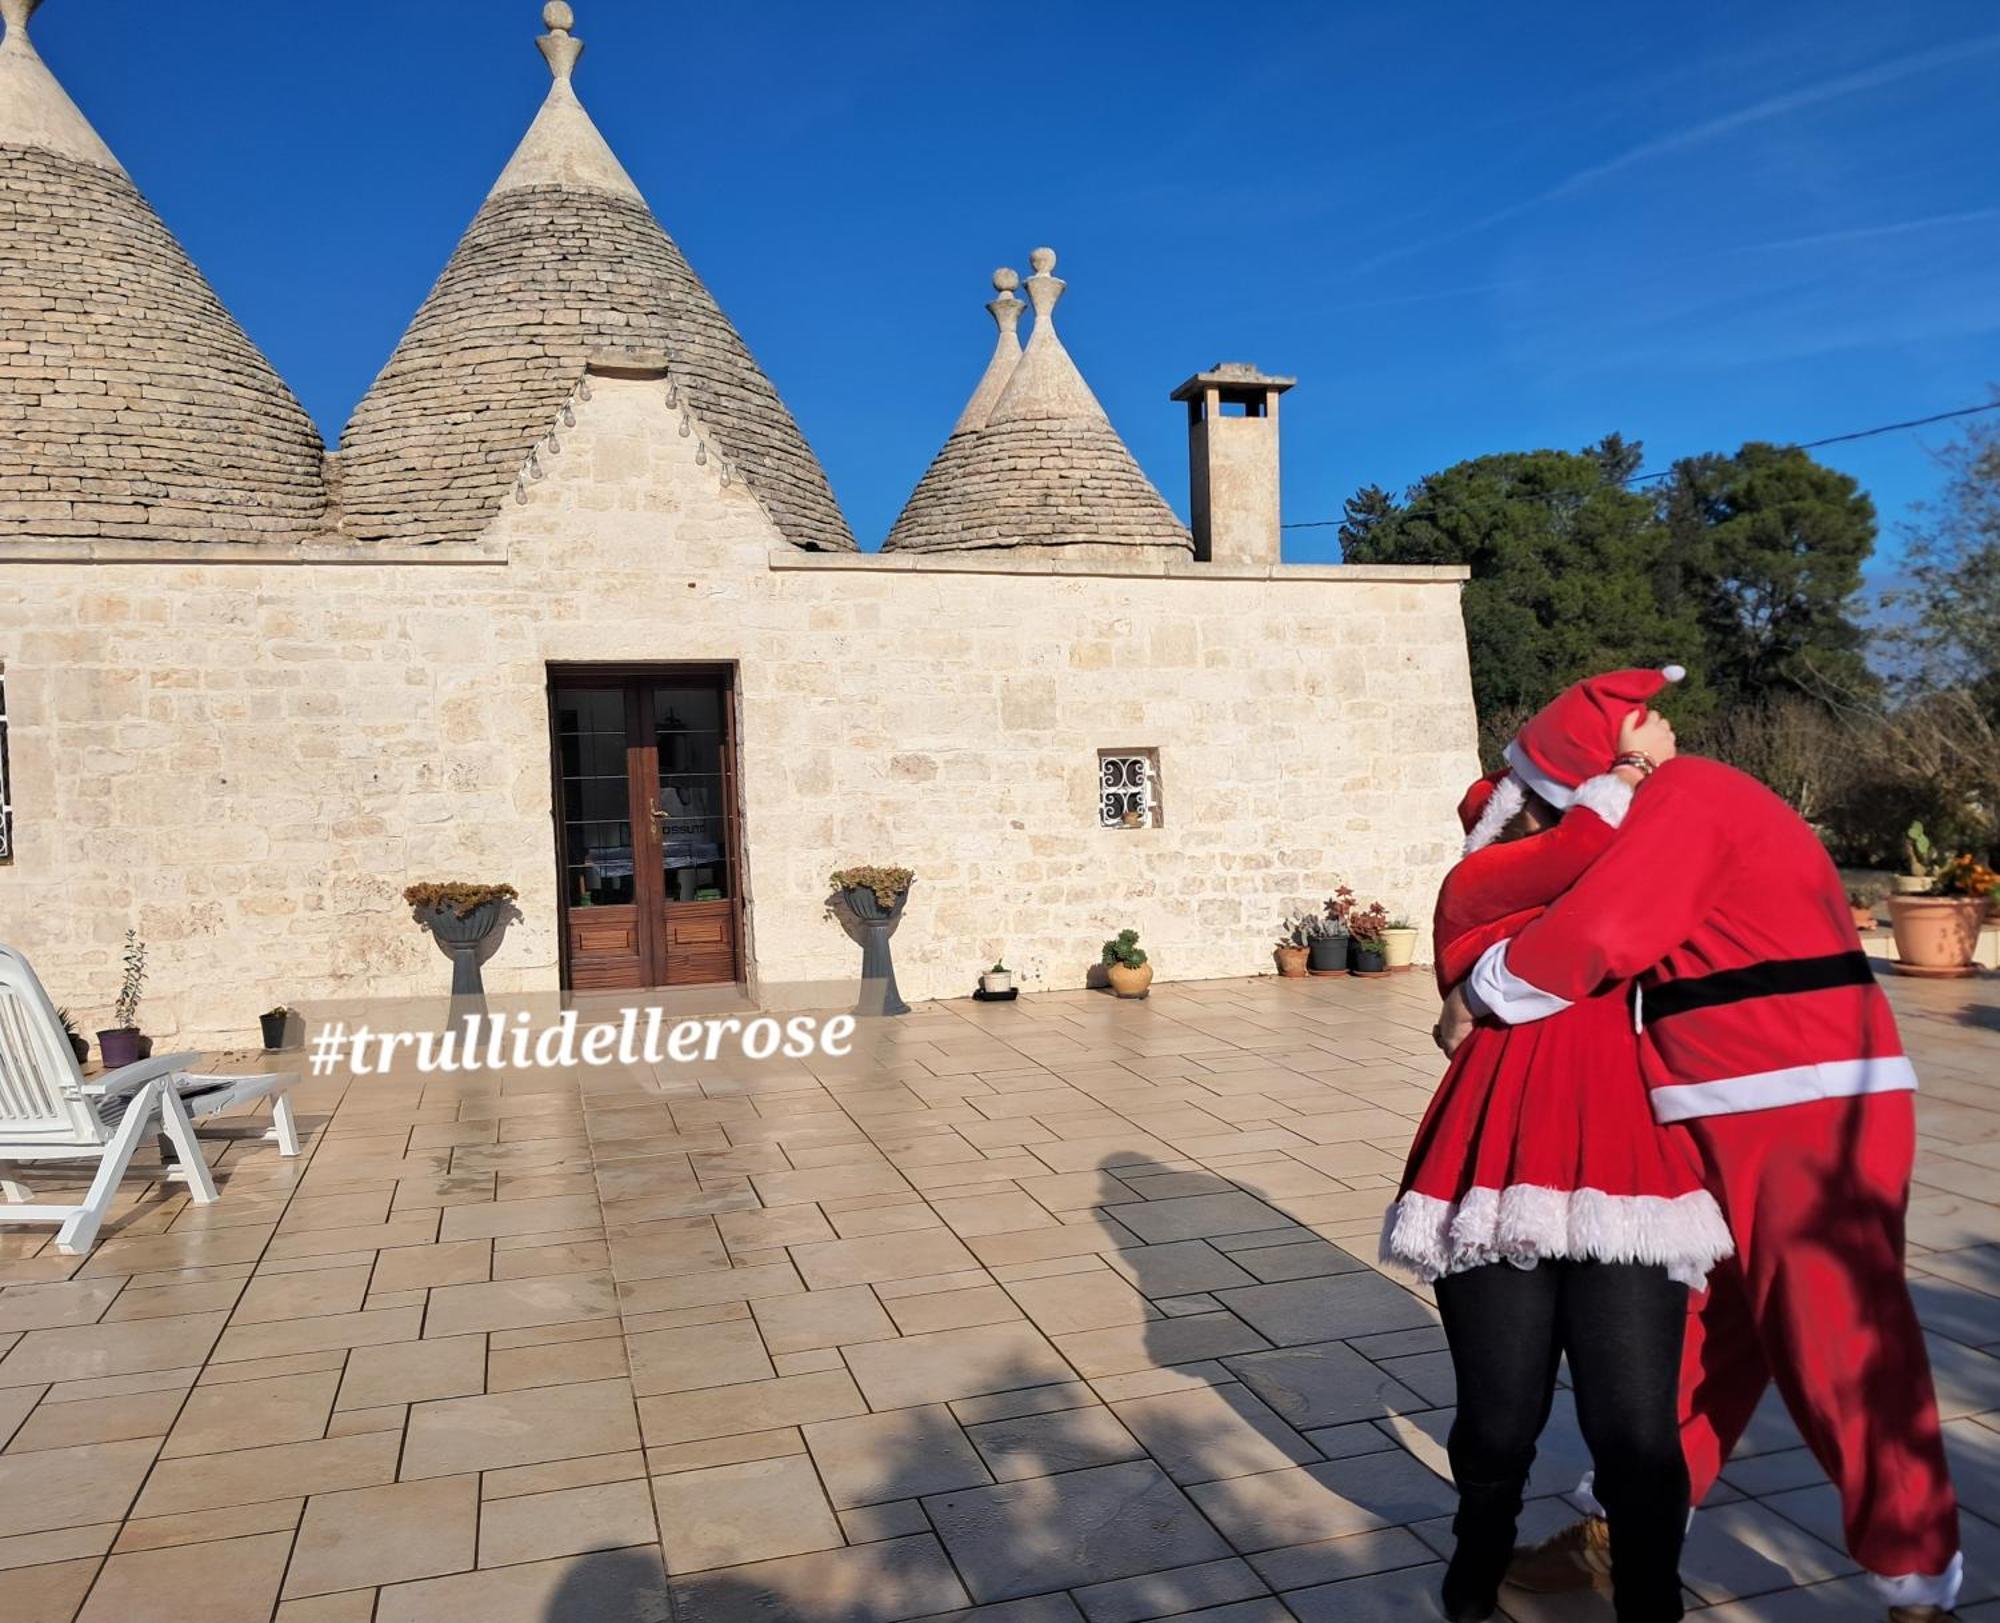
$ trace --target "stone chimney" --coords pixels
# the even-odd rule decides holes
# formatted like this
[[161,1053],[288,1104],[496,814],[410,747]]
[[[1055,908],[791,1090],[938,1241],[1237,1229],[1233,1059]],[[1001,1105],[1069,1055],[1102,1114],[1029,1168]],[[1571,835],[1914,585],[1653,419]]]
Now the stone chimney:
[[1280,560],[1280,474],[1278,420],[1279,396],[1294,385],[1296,379],[1265,375],[1249,363],[1219,363],[1175,388],[1171,397],[1188,405],[1191,508],[1190,516],[1196,560],[1238,564],[1277,564]]

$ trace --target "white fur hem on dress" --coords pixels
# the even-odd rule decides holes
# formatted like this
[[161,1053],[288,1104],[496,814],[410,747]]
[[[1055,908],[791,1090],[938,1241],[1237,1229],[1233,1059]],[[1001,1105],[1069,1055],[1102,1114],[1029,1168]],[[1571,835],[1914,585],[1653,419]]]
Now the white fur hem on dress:
[[1474,1187],[1456,1204],[1414,1192],[1403,1194],[1387,1211],[1381,1245],[1382,1260],[1408,1269],[1426,1282],[1497,1261],[1528,1269],[1542,1258],[1646,1263],[1664,1266],[1672,1279],[1699,1290],[1713,1264],[1732,1253],[1733,1242],[1714,1198],[1703,1190],[1677,1197],[1614,1195],[1595,1189],[1571,1191],[1526,1184],[1504,1188]]

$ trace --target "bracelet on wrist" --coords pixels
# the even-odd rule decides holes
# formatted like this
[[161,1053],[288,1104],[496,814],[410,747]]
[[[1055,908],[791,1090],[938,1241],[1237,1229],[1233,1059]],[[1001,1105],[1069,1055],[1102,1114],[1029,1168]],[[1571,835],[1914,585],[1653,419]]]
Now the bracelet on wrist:
[[1619,767],[1630,767],[1640,772],[1642,776],[1648,777],[1657,770],[1658,764],[1648,755],[1641,751],[1629,751],[1619,755],[1613,763],[1615,769]]

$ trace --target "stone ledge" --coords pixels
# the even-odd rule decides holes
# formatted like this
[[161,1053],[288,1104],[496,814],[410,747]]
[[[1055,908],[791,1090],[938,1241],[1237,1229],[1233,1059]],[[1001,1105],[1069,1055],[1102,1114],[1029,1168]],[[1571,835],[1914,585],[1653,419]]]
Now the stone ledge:
[[952,554],[810,552],[793,547],[772,548],[767,564],[772,572],[828,570],[1039,576],[1097,576],[1199,580],[1387,582],[1402,583],[1461,583],[1471,578],[1468,566],[1386,565],[1225,564],[1177,558],[1089,560],[1033,556],[1033,546]]
[[69,564],[80,563],[175,564],[190,563],[318,565],[417,564],[452,565],[508,563],[508,548],[492,541],[401,544],[358,542],[328,542],[280,543],[31,538],[0,538],[0,564]]

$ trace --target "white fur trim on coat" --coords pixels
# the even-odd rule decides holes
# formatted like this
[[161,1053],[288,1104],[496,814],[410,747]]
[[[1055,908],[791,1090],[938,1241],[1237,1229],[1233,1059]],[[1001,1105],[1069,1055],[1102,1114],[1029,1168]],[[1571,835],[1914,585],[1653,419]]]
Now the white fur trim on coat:
[[1578,788],[1572,809],[1580,808],[1589,810],[1597,815],[1614,830],[1620,827],[1631,806],[1634,792],[1633,786],[1614,772],[1589,778]]
[[1469,855],[1492,843],[1525,804],[1527,788],[1517,774],[1511,771],[1496,784],[1480,817],[1464,842],[1464,854]]
[[1381,1260],[1407,1268],[1425,1282],[1498,1261],[1529,1269],[1543,1258],[1663,1265],[1672,1279],[1699,1290],[1713,1264],[1733,1252],[1733,1242],[1716,1202],[1705,1190],[1677,1197],[1616,1195],[1589,1188],[1573,1191],[1523,1184],[1504,1188],[1474,1187],[1456,1204],[1413,1192],[1402,1195],[1387,1211],[1381,1244]]

